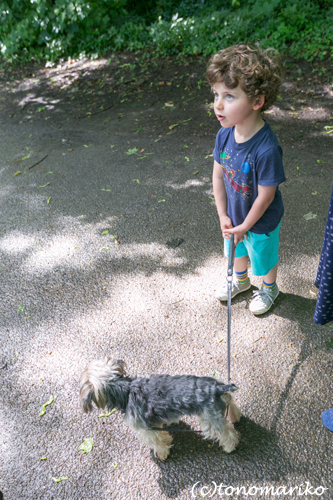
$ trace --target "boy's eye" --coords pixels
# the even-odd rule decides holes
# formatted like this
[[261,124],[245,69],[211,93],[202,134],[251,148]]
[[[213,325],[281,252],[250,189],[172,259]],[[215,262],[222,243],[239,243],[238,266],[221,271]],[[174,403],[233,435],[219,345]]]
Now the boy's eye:
[[227,97],[228,101],[229,100],[233,99],[233,95],[228,94]]

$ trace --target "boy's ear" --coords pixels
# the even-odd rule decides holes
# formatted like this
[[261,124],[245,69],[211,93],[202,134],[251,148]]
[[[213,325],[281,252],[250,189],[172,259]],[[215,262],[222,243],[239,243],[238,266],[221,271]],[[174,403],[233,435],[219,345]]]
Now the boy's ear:
[[265,97],[264,95],[260,95],[255,98],[253,109],[255,110],[259,110],[264,105],[265,101]]

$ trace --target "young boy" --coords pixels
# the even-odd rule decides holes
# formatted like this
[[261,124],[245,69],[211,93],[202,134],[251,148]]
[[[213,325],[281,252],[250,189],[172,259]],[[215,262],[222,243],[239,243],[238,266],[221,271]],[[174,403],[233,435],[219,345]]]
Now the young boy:
[[[234,241],[236,246],[232,290],[232,297],[252,287],[247,273],[248,257],[251,262],[252,274],[263,277],[261,289],[255,292],[249,308],[254,315],[261,315],[270,309],[279,293],[276,282],[278,257],[279,231],[284,209],[278,185],[286,180],[282,160],[282,150],[275,135],[262,116],[262,111],[266,110],[275,102],[283,77],[283,65],[276,51],[269,49],[265,51],[254,45],[236,45],[220,51],[211,58],[207,71],[207,77],[214,94],[214,110],[222,128],[217,134],[214,152],[213,189],[224,242],[225,256],[229,256],[230,234],[234,234]],[[227,301],[227,281],[215,295],[220,301]]]

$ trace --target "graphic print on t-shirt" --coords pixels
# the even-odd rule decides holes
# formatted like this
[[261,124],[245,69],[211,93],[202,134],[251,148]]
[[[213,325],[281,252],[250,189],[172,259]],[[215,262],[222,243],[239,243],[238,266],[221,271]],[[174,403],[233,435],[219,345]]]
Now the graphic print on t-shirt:
[[[244,183],[241,185],[234,180],[235,172],[233,169],[221,163],[222,169],[225,174],[228,181],[237,193],[244,195],[246,197],[250,197],[252,192],[252,188]],[[241,166],[242,172],[246,174],[250,173],[251,167],[248,162],[243,162]],[[220,153],[220,157],[221,161],[224,160],[229,160],[230,156],[224,151]]]

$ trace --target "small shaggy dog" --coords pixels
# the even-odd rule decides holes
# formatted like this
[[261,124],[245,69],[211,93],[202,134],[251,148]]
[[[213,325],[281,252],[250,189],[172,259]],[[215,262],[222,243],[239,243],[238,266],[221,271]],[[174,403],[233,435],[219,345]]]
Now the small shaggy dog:
[[124,361],[107,359],[103,361],[99,360],[91,362],[81,376],[80,385],[80,393],[83,410],[89,413],[92,409],[92,401],[99,408],[117,409],[124,413],[124,421],[137,433],[140,440],[153,449],[155,456],[162,460],[166,459],[170,452],[172,438],[167,430],[162,430],[164,425],[177,422],[183,415],[197,415],[201,422],[202,431],[204,438],[217,441],[224,451],[229,453],[233,451],[239,442],[239,437],[232,424],[239,420],[241,415],[239,410],[233,401],[230,392],[234,392],[237,388],[234,384],[226,385],[212,377],[200,377],[189,375],[176,376],[162,375],[153,375],[149,377],[130,377],[126,374]]

